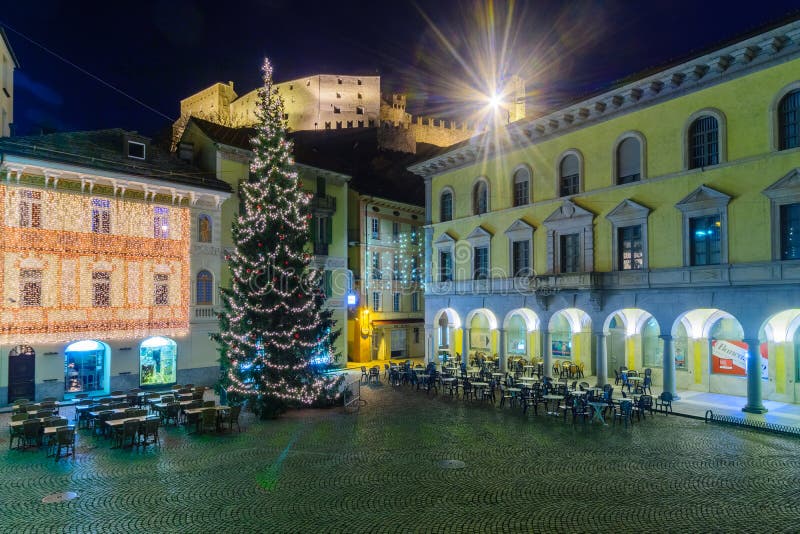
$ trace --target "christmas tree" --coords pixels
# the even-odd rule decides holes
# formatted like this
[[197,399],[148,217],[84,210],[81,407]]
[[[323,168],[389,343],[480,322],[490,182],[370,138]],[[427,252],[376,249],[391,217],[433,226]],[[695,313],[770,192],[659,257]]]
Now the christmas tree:
[[311,256],[306,250],[309,244],[310,194],[302,190],[291,156],[292,144],[286,138],[282,101],[272,86],[272,68],[268,59],[263,64],[264,85],[259,91],[257,134],[251,141],[254,153],[248,182],[240,184],[241,211],[231,230],[236,249],[227,258],[232,277],[231,289],[222,289],[223,312],[219,314],[220,332],[212,337],[220,344],[222,374],[219,385],[233,401],[249,399],[253,410],[264,418],[273,417],[294,406],[327,404],[335,398],[339,381],[324,374],[326,365],[318,363],[336,360],[332,345],[339,333],[334,327],[331,312],[323,308],[324,295],[319,286],[321,272],[311,267]]

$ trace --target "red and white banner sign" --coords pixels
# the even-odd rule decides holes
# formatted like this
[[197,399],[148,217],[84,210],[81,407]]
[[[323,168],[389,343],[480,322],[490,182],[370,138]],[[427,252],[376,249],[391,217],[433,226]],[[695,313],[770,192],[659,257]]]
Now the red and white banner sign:
[[[747,376],[747,370],[748,344],[742,341],[722,340],[712,340],[712,372],[718,374],[725,374],[737,376]],[[762,379],[768,379],[768,356],[765,343],[760,347]]]

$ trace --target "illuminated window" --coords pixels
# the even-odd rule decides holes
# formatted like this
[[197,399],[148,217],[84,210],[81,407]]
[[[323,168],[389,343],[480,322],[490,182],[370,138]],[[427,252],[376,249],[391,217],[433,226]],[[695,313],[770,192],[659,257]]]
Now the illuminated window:
[[110,201],[106,199],[91,199],[92,213],[92,232],[94,233],[109,234],[111,224]]
[[375,218],[371,218],[371,229],[372,239],[380,239],[380,223],[379,219]]
[[379,252],[372,252],[372,280],[378,280],[382,279],[381,266],[380,256]]
[[721,224],[719,215],[711,215],[713,216],[696,217],[689,220],[691,255],[691,265],[713,265],[721,263],[720,257],[721,247]]
[[92,307],[105,307],[110,306],[110,287],[111,277],[109,272],[96,271],[92,273]]
[[373,292],[373,311],[381,311],[381,293],[379,292]]
[[642,227],[641,225],[628,226],[617,228],[618,248],[618,265],[620,270],[640,270],[643,266],[643,250]]
[[171,339],[158,336],[149,338],[143,341],[140,346],[139,366],[140,386],[158,386],[176,383],[177,359],[177,344]]
[[202,270],[197,274],[196,283],[196,303],[199,305],[209,305],[213,304],[213,278],[211,273],[206,270]]
[[42,204],[41,203],[42,195],[40,191],[22,190],[20,193],[20,226],[30,228],[41,228]]
[[393,295],[393,311],[395,312],[399,312],[401,307],[401,297],[400,293],[396,292]]
[[782,260],[795,260],[800,259],[800,203],[784,204],[779,208],[780,226],[780,252]]
[[198,226],[198,241],[204,243],[210,243],[212,240],[212,225],[211,218],[207,215],[199,215]]
[[156,206],[154,209],[153,221],[154,237],[156,238],[165,239],[169,238],[169,209],[165,207],[160,207]]
[[107,366],[107,348],[105,344],[92,340],[83,340],[69,344],[65,350],[65,393],[73,393],[105,390],[106,383],[105,378]]
[[41,306],[41,294],[42,270],[26,269],[21,271],[20,276],[20,283],[21,305],[28,307],[34,307]]
[[154,305],[159,306],[165,306],[169,304],[169,275],[158,273],[154,275]]

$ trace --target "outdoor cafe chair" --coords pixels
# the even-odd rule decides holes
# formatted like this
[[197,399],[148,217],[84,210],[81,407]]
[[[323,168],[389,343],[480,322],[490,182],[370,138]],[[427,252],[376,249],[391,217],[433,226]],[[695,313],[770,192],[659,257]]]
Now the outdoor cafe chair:
[[[9,451],[13,446],[14,440],[17,439],[17,446],[19,447],[22,443],[24,439],[24,425],[9,426],[10,431],[9,440]],[[19,414],[12,417],[12,421],[27,420],[27,414]],[[23,415],[23,419],[13,419],[13,417],[18,417]]]
[[[160,424],[159,418],[154,416],[149,416],[139,424],[138,434],[141,445],[146,445],[150,443],[160,446],[160,443],[158,431]],[[148,440],[152,439],[152,441]]]
[[61,455],[62,448],[65,452],[65,456],[69,456],[71,454],[74,459],[75,457],[76,432],[74,426],[64,426],[58,428],[56,431],[56,435],[54,443],[55,453],[55,459],[57,462]]
[[238,432],[242,432],[239,423],[239,418],[241,411],[242,405],[233,405],[230,409],[224,412],[223,413],[220,419],[220,423],[223,427],[227,423],[229,431],[232,431],[234,423],[237,427]]
[[672,405],[673,397],[671,393],[667,391],[663,391],[655,400],[655,410],[663,411],[667,416],[669,412],[672,412]]
[[137,444],[139,429],[141,421],[136,420],[128,420],[123,423],[121,431],[116,431],[119,438],[118,445],[120,447],[132,446]]
[[202,412],[200,423],[200,431],[204,433],[209,430],[212,431],[216,431],[217,427],[217,414],[215,408],[205,408]]
[[463,399],[466,400],[473,398],[474,394],[473,388],[471,384],[468,379],[464,379],[462,385],[462,391]]
[[35,419],[29,419],[31,420],[24,421],[22,425],[23,429],[23,440],[22,449],[24,450],[30,447],[40,447],[42,444],[42,425],[40,421]]
[[366,366],[361,366],[361,372],[360,381],[368,382],[369,379],[369,375]]
[[626,428],[629,422],[632,424],[633,422],[632,416],[633,412],[633,403],[630,399],[625,399],[620,402],[619,409],[615,411],[614,416],[614,424],[616,424],[616,420],[624,421]]

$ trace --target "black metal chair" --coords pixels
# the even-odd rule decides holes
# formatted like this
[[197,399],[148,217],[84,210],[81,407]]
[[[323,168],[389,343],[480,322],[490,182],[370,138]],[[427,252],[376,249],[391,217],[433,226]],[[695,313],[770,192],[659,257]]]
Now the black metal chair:
[[655,409],[663,412],[667,415],[673,411],[672,408],[673,395],[670,392],[664,391],[655,399]]

